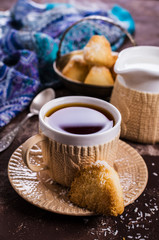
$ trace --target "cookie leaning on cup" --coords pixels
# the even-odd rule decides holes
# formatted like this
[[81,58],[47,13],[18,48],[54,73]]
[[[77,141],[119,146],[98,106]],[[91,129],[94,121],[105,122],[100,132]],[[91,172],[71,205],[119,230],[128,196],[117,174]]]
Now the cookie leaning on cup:
[[91,165],[86,167],[79,171],[77,175],[71,185],[71,188],[69,194],[71,201],[81,207],[84,207],[90,210],[100,214],[116,216],[123,213],[124,209],[124,204],[122,188],[120,182],[119,177],[117,173],[109,164],[104,161],[99,160]]

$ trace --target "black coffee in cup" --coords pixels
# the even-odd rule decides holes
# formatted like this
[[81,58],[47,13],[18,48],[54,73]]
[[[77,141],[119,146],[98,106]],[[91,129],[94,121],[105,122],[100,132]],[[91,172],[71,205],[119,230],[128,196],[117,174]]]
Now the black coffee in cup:
[[89,104],[81,103],[70,103],[66,104],[63,104],[53,108],[48,111],[45,115],[45,120],[46,122],[50,127],[59,131],[65,132],[73,134],[92,134],[100,131],[104,131],[108,130],[114,126],[114,120],[112,115],[106,110],[97,106]]

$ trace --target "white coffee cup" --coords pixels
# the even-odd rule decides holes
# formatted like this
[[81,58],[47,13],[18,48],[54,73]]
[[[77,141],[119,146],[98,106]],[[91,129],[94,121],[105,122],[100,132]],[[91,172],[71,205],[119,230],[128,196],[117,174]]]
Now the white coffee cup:
[[[23,157],[24,161],[29,168],[33,171],[47,170],[51,178],[57,182],[61,184],[69,187],[77,171],[82,167],[98,160],[104,160],[108,162],[113,167],[117,151],[120,132],[121,116],[119,110],[111,104],[105,101],[96,98],[80,96],[69,96],[65,97],[57,98],[45,104],[41,109],[39,115],[39,134],[33,136],[29,139],[23,144]],[[110,113],[113,117],[115,123],[113,127],[105,131],[101,131],[90,134],[75,134],[59,130],[56,129],[49,125],[45,120],[46,113],[51,109],[58,106],[70,103],[77,103],[90,104],[101,108],[105,110]],[[30,161],[29,156],[29,152],[33,145],[34,145],[41,141],[42,145],[43,163],[39,166],[33,165]]]

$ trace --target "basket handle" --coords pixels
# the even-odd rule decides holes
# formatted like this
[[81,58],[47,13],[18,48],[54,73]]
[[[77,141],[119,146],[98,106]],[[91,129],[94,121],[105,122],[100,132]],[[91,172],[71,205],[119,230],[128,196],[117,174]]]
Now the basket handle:
[[65,30],[61,38],[59,45],[59,49],[57,53],[57,59],[59,59],[61,55],[61,49],[62,43],[64,39],[66,34],[67,34],[70,29],[79,23],[84,21],[87,20],[102,20],[108,23],[110,23],[120,28],[126,35],[129,39],[133,46],[136,46],[137,45],[134,39],[130,33],[124,28],[120,25],[110,18],[104,16],[92,15],[90,16],[88,16],[81,19],[77,21]]

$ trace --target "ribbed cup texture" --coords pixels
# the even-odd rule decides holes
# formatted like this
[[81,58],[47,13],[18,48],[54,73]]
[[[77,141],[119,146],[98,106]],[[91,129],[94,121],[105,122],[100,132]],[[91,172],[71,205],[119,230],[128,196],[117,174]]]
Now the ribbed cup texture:
[[127,139],[143,143],[152,143],[159,142],[159,94],[157,94],[142,92],[127,88],[121,84],[117,78],[115,82],[114,88],[112,93],[110,102],[117,107],[120,112],[122,117],[121,130],[121,137]]
[[46,141],[42,142],[42,149],[43,159],[46,163],[49,168],[49,173],[50,177],[58,183],[63,185],[66,186],[70,186],[72,181],[74,178],[77,171],[78,170],[82,167],[86,165],[88,165],[97,160],[104,160],[113,167],[116,158],[116,154],[118,147],[118,142],[119,136],[115,136],[117,137],[113,140],[102,145],[92,146],[81,146],[77,146],[62,144],[48,138],[47,139]]

